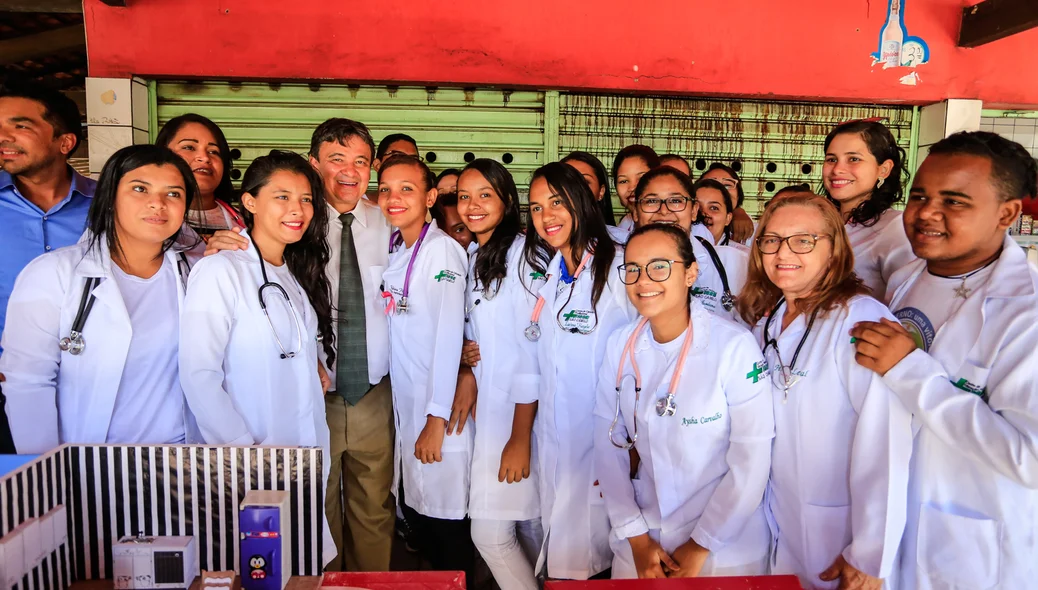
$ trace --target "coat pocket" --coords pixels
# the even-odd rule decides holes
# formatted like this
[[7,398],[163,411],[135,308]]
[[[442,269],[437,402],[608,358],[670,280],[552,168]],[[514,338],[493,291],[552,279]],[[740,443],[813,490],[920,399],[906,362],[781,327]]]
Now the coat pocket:
[[999,581],[1002,532],[1002,523],[991,519],[976,518],[944,512],[932,505],[923,505],[920,515],[916,557],[918,567],[925,576],[946,582],[948,588],[982,590],[995,587]]
[[806,550],[807,554],[803,558],[803,564],[809,572],[816,576],[828,568],[850,543],[852,539],[851,530],[850,505],[822,506],[805,504],[803,508],[803,524],[805,528]]

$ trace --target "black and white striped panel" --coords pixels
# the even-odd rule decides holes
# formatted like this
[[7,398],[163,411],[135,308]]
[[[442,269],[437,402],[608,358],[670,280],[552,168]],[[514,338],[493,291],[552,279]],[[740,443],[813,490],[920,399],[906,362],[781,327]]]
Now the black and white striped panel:
[[[67,504],[68,472],[66,447],[44,455],[0,480],[0,538],[27,520],[42,516],[58,505]],[[60,546],[22,578],[21,582],[13,586],[14,590],[64,590],[73,583],[74,564],[68,544],[71,540],[71,533],[68,542]],[[71,530],[71,514],[67,512],[69,529]]]
[[71,446],[69,460],[77,476],[71,482],[71,512],[80,526],[70,530],[79,580],[111,578],[112,544],[122,537],[142,532],[147,535],[195,536],[199,550],[200,568],[214,571],[238,569],[238,509],[247,490],[289,490],[293,509],[291,535],[293,575],[317,575],[321,572],[322,532],[324,512],[324,490],[321,449],[313,448],[166,446],[104,446]]

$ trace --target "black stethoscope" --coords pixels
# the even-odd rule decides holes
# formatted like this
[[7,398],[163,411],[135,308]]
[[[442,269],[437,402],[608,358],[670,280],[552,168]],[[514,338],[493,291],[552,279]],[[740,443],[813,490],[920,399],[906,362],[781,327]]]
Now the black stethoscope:
[[695,236],[696,238],[707,251],[721,279],[723,290],[720,300],[721,305],[725,310],[730,312],[734,308],[735,299],[731,292],[726,271],[714,247],[704,237]]
[[[85,348],[85,341],[83,337],[84,326],[91,312],[95,299],[93,292],[101,283],[102,277],[88,277],[84,285],[79,306],[68,336],[61,338],[58,344],[60,350],[75,356],[81,355]],[[178,270],[183,284],[186,288],[188,275],[191,269],[185,254],[181,252],[178,256]]]
[[776,338],[771,336],[770,329],[771,323],[781,306],[786,300],[782,296],[771,311],[764,326],[762,354],[767,358],[767,352],[769,348],[773,349],[777,360],[782,381],[778,386],[783,388],[783,403],[787,402],[789,390],[801,379],[794,372],[797,359],[810,333],[819,311],[818,307],[813,311],[807,323],[805,331],[796,348],[791,362],[788,366],[783,364]]
[[[280,284],[269,281],[265,268],[265,262],[257,245],[253,242],[252,244],[259,258],[261,273],[263,281],[258,290],[258,297],[261,309],[270,327],[274,339],[280,351],[279,358],[284,359],[294,359],[302,349],[303,341],[302,329],[294,306],[285,289]],[[280,339],[269,315],[266,303],[264,299],[264,293],[265,289],[272,289],[281,295],[286,301],[296,329],[297,340],[296,345],[296,351],[290,351],[286,350]]]

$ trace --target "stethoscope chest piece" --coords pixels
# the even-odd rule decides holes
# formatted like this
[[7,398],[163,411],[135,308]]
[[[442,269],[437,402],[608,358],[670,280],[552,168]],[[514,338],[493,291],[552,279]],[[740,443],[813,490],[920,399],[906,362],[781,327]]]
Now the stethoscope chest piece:
[[61,338],[59,342],[59,347],[61,351],[66,352],[74,356],[82,353],[85,347],[85,343],[81,334],[75,331],[71,331],[69,336]]
[[531,322],[529,326],[524,330],[524,334],[527,339],[532,342],[536,342],[540,339],[541,335],[541,330],[538,322]]
[[396,314],[399,315],[407,314],[408,310],[408,300],[406,296],[403,296],[396,305]]
[[655,405],[657,414],[662,417],[666,417],[675,415],[677,406],[674,400],[674,393],[668,393],[666,397],[658,399]]

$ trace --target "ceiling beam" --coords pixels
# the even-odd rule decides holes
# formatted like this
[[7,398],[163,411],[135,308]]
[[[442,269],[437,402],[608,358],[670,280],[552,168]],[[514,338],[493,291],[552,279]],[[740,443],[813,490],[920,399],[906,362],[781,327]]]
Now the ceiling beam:
[[126,0],[101,0],[101,2],[109,6],[126,7]]
[[64,51],[81,47],[85,47],[86,41],[84,24],[75,25],[0,41],[0,56],[4,56],[1,63],[17,63],[50,55]]
[[961,29],[958,43],[958,47],[974,48],[1018,33],[1038,26],[1038,0],[985,0],[978,4],[963,8]]
[[4,0],[0,5],[0,9],[7,12],[33,12],[56,13],[83,13],[83,0]]

